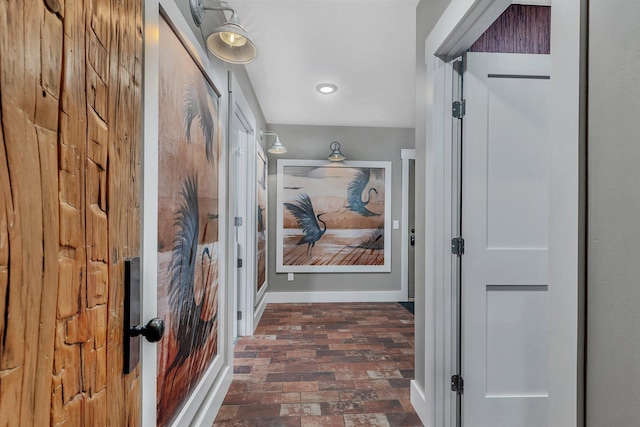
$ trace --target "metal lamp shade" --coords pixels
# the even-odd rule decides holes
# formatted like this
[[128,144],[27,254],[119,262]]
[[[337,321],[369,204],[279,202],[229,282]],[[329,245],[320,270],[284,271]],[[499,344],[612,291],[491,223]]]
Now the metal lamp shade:
[[[235,64],[246,64],[251,62],[257,57],[257,49],[253,41],[246,31],[238,24],[231,22],[227,22],[221,26],[216,28],[213,32],[207,39],[207,44],[209,51],[217,57],[224,61]],[[229,44],[229,36],[233,39],[242,41],[239,43]]]
[[345,157],[341,151],[341,148],[339,143],[335,141],[331,143],[330,148],[332,152],[328,159],[329,160],[333,162],[337,162],[344,161]]
[[268,149],[267,151],[270,153],[277,154],[283,154],[287,152],[287,151],[286,147],[282,144],[278,137],[276,135],[276,139],[273,143]]

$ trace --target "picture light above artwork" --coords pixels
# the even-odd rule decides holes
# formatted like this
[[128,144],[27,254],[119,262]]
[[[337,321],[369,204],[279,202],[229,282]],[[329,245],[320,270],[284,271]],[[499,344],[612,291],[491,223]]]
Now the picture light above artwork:
[[342,152],[341,151],[341,146],[339,142],[335,141],[334,141],[330,144],[330,148],[332,151],[328,159],[329,160],[333,162],[341,162],[345,160],[346,158]]

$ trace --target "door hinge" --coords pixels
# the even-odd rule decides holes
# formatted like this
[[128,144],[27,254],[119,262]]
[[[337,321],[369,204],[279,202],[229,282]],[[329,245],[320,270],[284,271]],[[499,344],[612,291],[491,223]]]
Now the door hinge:
[[237,320],[242,320],[243,316],[242,315],[242,311],[237,311]]
[[463,394],[464,392],[464,380],[462,379],[462,375],[453,375],[451,378],[451,391],[455,391],[457,393]]
[[466,102],[463,98],[463,100],[453,102],[452,111],[453,117],[459,119],[463,118],[465,114],[466,110]]
[[461,237],[457,237],[452,239],[451,246],[452,250],[452,254],[460,256],[464,254],[465,246],[465,242],[463,238]]
[[461,394],[463,394],[464,390],[464,383],[463,379],[461,375],[453,375],[451,378],[451,391]]
[[243,218],[241,217],[234,217],[234,226],[238,227],[243,225]]
[[242,268],[243,266],[243,259],[239,258],[237,260],[237,268]]

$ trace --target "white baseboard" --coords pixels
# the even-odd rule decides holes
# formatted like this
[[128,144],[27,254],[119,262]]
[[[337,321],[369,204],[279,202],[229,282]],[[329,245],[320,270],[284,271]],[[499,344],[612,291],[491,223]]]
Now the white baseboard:
[[410,397],[411,403],[424,425],[428,427],[432,425],[433,416],[426,401],[424,391],[420,389],[414,379],[410,383]]
[[341,292],[337,291],[335,292],[267,292],[266,297],[267,303],[321,303],[344,302],[397,302],[406,300],[406,294],[401,291],[375,291],[353,292]]
[[212,426],[220,408],[228,391],[233,379],[233,369],[228,365],[220,376],[220,380],[210,390],[201,408],[200,412],[195,419],[193,425],[198,426]]
[[266,307],[267,303],[267,296],[266,298],[267,293],[264,293],[261,299],[258,304],[254,310],[254,316],[253,329],[252,334],[254,333],[260,321]]

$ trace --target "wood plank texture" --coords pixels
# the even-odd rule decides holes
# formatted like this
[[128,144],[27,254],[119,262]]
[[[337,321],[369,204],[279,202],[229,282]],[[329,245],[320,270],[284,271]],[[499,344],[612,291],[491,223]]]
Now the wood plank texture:
[[472,46],[468,51],[475,52],[517,53],[532,54],[550,54],[550,28],[551,6],[510,5],[503,13]]
[[24,2],[11,0],[0,2],[0,425],[139,425],[139,369],[124,377],[122,373],[123,260],[139,254],[139,196],[141,104],[142,1],[49,0]]

